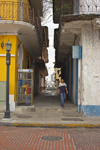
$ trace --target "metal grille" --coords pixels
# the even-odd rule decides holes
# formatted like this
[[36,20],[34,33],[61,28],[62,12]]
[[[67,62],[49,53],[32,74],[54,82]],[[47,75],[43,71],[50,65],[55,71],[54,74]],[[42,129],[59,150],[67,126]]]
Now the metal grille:
[[26,102],[26,105],[30,105],[31,104],[32,106],[33,102],[33,70],[31,69],[19,69],[18,72],[18,80],[17,95],[17,104],[21,104],[24,103],[25,104]]
[[60,120],[65,121],[85,121],[79,118],[63,118]]
[[63,138],[59,136],[55,136],[51,135],[53,136],[49,135],[51,136],[44,136],[40,139],[47,141],[61,141]]

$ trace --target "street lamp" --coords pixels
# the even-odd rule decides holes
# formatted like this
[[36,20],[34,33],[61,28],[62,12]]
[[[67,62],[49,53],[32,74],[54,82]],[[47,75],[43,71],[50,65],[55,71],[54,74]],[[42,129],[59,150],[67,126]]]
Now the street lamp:
[[6,59],[7,71],[7,75],[6,88],[6,109],[4,118],[12,118],[10,117],[9,104],[9,72],[10,58],[10,53],[9,52],[11,49],[12,44],[9,42],[9,39],[8,42],[4,45],[6,45],[6,51],[7,51],[6,55]]

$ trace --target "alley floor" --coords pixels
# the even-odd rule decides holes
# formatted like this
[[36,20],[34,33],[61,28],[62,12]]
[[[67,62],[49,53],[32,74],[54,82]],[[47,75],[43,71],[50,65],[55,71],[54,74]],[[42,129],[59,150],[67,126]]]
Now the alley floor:
[[23,127],[25,128],[19,127],[5,127],[1,126],[0,129],[0,150],[100,150],[100,129],[89,129],[85,128],[77,129],[79,128],[73,129],[66,129],[48,128],[35,128]]
[[[33,104],[36,108],[52,108],[50,109],[55,108],[55,109],[58,108],[58,109],[62,107],[61,106],[60,94],[57,93],[57,89],[53,88],[46,88],[48,89],[44,90],[39,94],[34,97]],[[66,98],[64,105],[66,110],[68,107],[72,107],[77,109],[79,107],[77,106],[71,102],[71,101]]]
[[5,110],[0,111],[0,126],[5,125],[21,126],[25,126],[46,127],[100,127],[100,117],[87,117],[83,116],[79,113],[78,112],[78,106],[72,103],[70,100],[66,99],[65,102],[64,108],[61,107],[60,95],[57,93],[57,89],[46,89],[36,96],[34,98],[33,102],[33,106],[27,106],[23,105],[17,106],[16,105],[15,112],[11,112],[11,119],[3,119]]

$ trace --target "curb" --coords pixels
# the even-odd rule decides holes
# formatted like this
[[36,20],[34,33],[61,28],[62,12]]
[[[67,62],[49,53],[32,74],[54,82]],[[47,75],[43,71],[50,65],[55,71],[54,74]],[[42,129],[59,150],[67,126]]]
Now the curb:
[[30,123],[32,124],[28,123],[13,123],[12,126],[21,127],[38,127],[51,128],[100,128],[100,124],[49,124],[51,123],[46,124],[36,123]]
[[6,126],[21,127],[33,127],[48,128],[100,128],[100,124],[54,124],[46,123],[48,124],[36,123],[19,123],[15,122],[17,123],[4,122],[0,122],[0,126]]

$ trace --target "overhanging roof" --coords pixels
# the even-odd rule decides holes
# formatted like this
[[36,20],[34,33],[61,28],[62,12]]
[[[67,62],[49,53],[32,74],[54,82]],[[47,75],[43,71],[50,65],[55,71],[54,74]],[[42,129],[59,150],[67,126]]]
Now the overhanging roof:
[[0,34],[13,35],[19,36],[18,37],[26,49],[31,55],[32,57],[37,56],[41,56],[42,53],[41,50],[37,36],[37,35],[36,31],[35,26],[34,26],[29,23],[24,22],[20,21],[0,20]]
[[71,14],[69,15],[62,15],[61,17],[61,21],[64,22],[68,22],[82,20],[92,20],[96,18],[100,18],[100,14]]
[[[74,43],[75,35],[79,34],[81,33],[82,25],[85,24],[90,24],[91,22],[91,20],[95,20],[95,18],[99,18],[100,20],[100,14],[73,14],[69,15],[62,15],[61,18],[61,24],[60,28],[58,32],[61,33],[57,36],[59,37],[57,47],[55,47],[57,52],[56,53],[56,61],[59,62],[59,61],[63,62],[63,60],[67,57],[68,53],[72,50],[72,46]],[[56,39],[57,41],[57,38]]]

